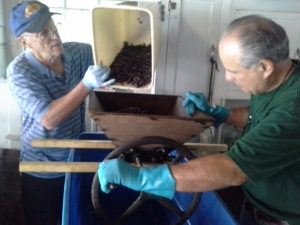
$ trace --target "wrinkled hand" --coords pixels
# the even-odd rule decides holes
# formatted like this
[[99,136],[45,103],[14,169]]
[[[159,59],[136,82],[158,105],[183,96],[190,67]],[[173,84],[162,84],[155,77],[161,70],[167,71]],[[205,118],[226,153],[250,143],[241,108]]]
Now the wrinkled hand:
[[165,198],[172,199],[175,193],[176,182],[172,176],[170,171],[167,165],[163,165],[151,167],[139,168],[134,167],[120,159],[114,159],[101,162],[98,171],[99,180],[102,191],[106,193],[110,192],[109,184],[113,184],[122,185],[134,190],[139,191],[145,192]]
[[186,97],[183,103],[183,107],[185,108],[188,115],[193,116],[195,113],[197,109],[204,113],[206,113],[210,115],[216,119],[215,125],[213,126],[218,127],[227,120],[230,114],[230,110],[226,108],[219,106],[212,106],[208,103],[206,98],[204,94],[202,93],[194,93],[186,92]]
[[111,79],[107,81],[108,76],[109,78],[110,73],[110,69],[104,67],[93,65],[91,66],[89,66],[82,80],[83,84],[90,90],[92,90],[96,88],[100,88],[105,87],[114,83],[115,81],[115,79]]

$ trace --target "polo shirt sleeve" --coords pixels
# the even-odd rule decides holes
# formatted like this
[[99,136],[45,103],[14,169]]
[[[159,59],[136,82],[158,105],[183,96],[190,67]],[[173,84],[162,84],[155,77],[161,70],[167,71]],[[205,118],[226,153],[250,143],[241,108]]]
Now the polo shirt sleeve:
[[52,100],[51,96],[49,96],[47,89],[43,83],[43,79],[39,79],[39,77],[31,70],[29,66],[19,65],[13,63],[8,66],[7,71],[8,79],[9,83],[9,87],[14,98],[22,111],[39,122],[47,111]]
[[300,113],[293,106],[292,108],[287,105],[286,107],[270,113],[244,136],[235,143],[226,154],[235,162],[248,177],[251,180],[255,183],[270,176],[300,160],[300,140],[299,136],[300,132]]

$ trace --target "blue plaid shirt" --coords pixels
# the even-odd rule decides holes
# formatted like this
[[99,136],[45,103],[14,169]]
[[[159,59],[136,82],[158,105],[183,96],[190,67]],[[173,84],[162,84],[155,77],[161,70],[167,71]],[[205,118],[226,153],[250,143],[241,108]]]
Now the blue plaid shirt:
[[[45,139],[72,139],[77,138],[80,133],[84,131],[84,104],[81,105],[70,117],[57,127],[49,131],[41,125],[40,121],[49,108],[51,102],[65,95],[69,92],[80,82],[89,66],[93,64],[93,58],[91,46],[87,44],[70,42],[71,43],[64,43],[64,53],[62,57],[64,65],[65,76],[63,77],[57,74],[36,60],[29,50],[22,53],[11,62],[7,69],[7,73],[9,80],[10,89],[14,98],[21,109],[22,117],[22,133],[21,138],[22,144],[21,161],[33,161],[46,162],[50,161],[63,162],[68,160],[70,149],[52,149],[34,148],[30,145],[32,140]],[[53,178],[65,175],[56,173],[31,173],[35,176],[45,178]]]

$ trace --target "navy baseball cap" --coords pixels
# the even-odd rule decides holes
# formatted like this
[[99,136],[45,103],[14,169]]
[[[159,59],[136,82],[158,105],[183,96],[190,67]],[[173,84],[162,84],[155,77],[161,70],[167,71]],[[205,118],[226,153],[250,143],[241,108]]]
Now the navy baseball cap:
[[43,30],[43,29],[52,15],[56,14],[60,14],[58,13],[54,13],[49,11],[49,7],[46,5],[38,1],[28,1],[19,4],[15,6],[12,10],[10,20],[10,26],[13,33],[16,37],[19,37],[22,33],[26,32],[33,33],[37,33]]

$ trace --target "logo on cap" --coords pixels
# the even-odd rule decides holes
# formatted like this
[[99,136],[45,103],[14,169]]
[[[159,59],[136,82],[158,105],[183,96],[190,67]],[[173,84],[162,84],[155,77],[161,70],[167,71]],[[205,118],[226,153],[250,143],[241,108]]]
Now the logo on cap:
[[37,4],[30,4],[26,7],[25,12],[25,17],[27,18],[31,17],[31,16],[39,11],[42,7],[41,5]]

